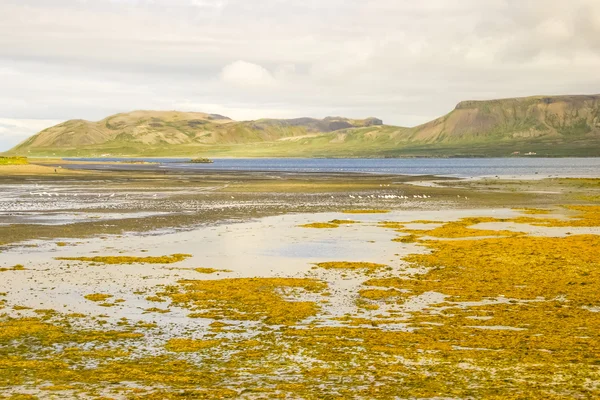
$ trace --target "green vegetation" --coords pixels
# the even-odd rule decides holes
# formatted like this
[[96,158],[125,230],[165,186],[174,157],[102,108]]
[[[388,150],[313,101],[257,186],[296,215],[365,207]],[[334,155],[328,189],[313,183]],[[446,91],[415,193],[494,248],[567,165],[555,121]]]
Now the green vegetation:
[[266,119],[254,121],[236,122],[224,117],[199,113],[140,111],[115,115],[98,122],[74,120],[44,130],[13,149],[10,154],[77,156],[96,156],[104,154],[128,156],[180,156],[199,155],[199,161],[205,156],[260,157],[428,157],[525,156],[600,156],[600,128],[597,119],[600,114],[600,96],[538,96],[533,97],[483,101],[468,101],[459,103],[453,111],[433,121],[411,128],[383,125],[376,119],[354,120],[342,118],[278,120]]
[[12,157],[0,156],[0,166],[3,165],[25,165],[29,163],[27,158],[25,157],[16,156]]

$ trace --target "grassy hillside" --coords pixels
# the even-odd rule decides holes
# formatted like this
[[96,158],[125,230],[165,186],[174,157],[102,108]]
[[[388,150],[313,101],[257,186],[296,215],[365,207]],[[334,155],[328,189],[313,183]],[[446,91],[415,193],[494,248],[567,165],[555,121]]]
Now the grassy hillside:
[[454,110],[444,116],[414,128],[407,128],[383,125],[378,119],[352,120],[339,117],[330,117],[323,119],[301,118],[285,120],[266,119],[238,122],[219,115],[198,113],[142,111],[114,115],[98,122],[72,120],[45,130],[35,135],[12,150],[10,154],[45,156],[96,156],[104,154],[130,156],[184,156],[309,157],[498,156],[521,155],[531,152],[538,156],[600,156],[600,95],[592,96],[543,96],[484,101],[467,101],[459,103]]

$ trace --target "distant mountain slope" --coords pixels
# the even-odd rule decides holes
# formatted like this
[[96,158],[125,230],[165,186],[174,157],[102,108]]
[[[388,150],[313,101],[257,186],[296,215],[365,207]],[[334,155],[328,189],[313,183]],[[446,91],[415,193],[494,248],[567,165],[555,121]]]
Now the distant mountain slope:
[[542,96],[483,101],[461,101],[452,112],[416,128],[413,139],[426,142],[447,142],[465,139],[482,138],[486,137],[515,139],[545,136],[572,136],[583,135],[600,130],[600,95],[588,96]]
[[88,156],[105,154],[129,156],[254,156],[351,157],[362,156],[385,157],[416,156],[503,156],[534,153],[541,156],[600,156],[600,95],[578,96],[542,96],[482,101],[462,101],[451,113],[419,126],[410,128],[383,125],[381,120],[374,118],[355,120],[340,117],[281,119],[266,119],[238,122],[220,115],[171,111],[137,111],[114,115],[97,122],[71,120],[40,132],[11,150],[8,154],[39,155]]
[[380,125],[381,121],[374,118],[363,120],[353,120],[337,117],[328,117],[322,120],[307,118],[300,118],[287,120],[265,119],[255,121],[237,122],[221,115],[171,111],[135,111],[128,113],[117,114],[96,122],[81,120],[70,120],[42,131],[17,146],[13,151],[21,153],[25,152],[64,151],[80,149],[96,149],[112,148],[115,153],[119,147],[127,148],[134,146],[143,151],[143,147],[189,145],[220,145],[275,141],[280,139],[329,132],[347,128]]

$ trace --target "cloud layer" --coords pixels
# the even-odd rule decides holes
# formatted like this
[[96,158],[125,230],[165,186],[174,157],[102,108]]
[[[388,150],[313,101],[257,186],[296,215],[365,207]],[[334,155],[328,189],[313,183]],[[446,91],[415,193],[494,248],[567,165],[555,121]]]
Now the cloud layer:
[[[449,111],[460,100],[545,94],[600,93],[600,3],[596,0],[499,0],[450,2],[443,0],[406,1],[392,0],[262,0],[258,2],[231,0],[3,0],[0,7],[0,118],[15,120],[86,118],[96,120],[113,113],[135,109],[185,109],[226,114],[235,119],[339,115],[351,117],[377,116],[392,124],[415,125]],[[0,131],[0,150],[14,140],[20,130],[3,127]]]

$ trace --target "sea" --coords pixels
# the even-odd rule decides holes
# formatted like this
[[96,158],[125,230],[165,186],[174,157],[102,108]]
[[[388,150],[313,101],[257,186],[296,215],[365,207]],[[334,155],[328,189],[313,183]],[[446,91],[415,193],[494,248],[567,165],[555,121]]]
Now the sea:
[[[464,178],[493,177],[511,178],[584,177],[600,177],[600,158],[539,158],[535,157],[505,158],[390,158],[386,159],[360,158],[234,158],[214,158],[212,163],[201,164],[189,163],[190,158],[64,158],[71,161],[82,161],[76,168],[103,169],[117,169],[121,170],[138,169],[199,170],[282,172],[297,173],[353,173],[415,175],[431,175]],[[152,165],[128,164],[92,164],[84,165],[86,161],[104,162],[143,161],[157,163]]]

